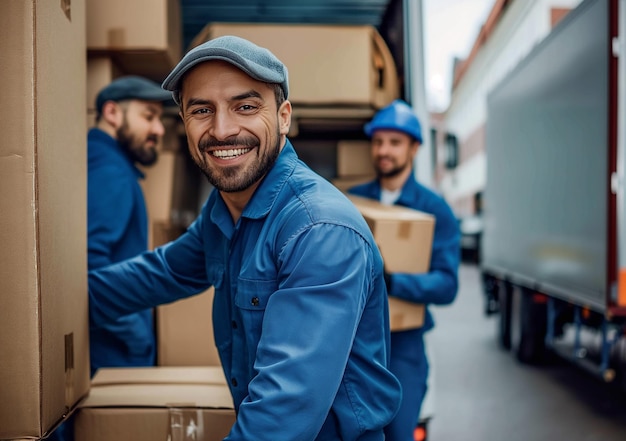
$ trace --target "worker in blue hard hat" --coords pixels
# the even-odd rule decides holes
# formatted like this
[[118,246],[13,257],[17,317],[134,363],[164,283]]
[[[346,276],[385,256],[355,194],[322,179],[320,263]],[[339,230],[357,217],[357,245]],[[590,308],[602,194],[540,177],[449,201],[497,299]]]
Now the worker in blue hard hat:
[[421,274],[395,273],[385,273],[388,295],[426,305],[426,314],[423,328],[391,332],[390,369],[402,385],[403,397],[401,406],[393,421],[385,428],[385,441],[411,441],[419,420],[422,403],[426,393],[429,368],[423,335],[435,326],[428,304],[445,305],[455,301],[458,285],[458,269],[460,257],[460,235],[457,220],[448,204],[441,196],[417,182],[413,172],[414,159],[422,142],[421,125],[412,108],[403,100],[395,100],[391,104],[377,112],[371,122],[365,125],[365,133],[371,140],[371,155],[377,175],[376,179],[349,189],[349,193],[377,200],[384,204],[404,206],[434,215],[436,220],[429,272]]

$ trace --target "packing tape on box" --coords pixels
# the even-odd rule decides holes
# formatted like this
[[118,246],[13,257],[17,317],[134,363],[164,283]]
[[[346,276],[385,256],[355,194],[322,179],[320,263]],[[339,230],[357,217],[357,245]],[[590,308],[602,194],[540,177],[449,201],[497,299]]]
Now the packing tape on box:
[[411,229],[411,222],[400,222],[398,225],[398,238],[403,239],[407,239],[410,237]]
[[199,441],[204,440],[204,422],[201,409],[195,408],[193,404],[187,404],[184,409],[181,404],[177,403],[176,405],[167,404],[169,411],[169,431],[167,441]]
[[72,406],[75,394],[74,389],[74,377],[75,373],[74,364],[74,360],[75,356],[74,351],[74,337],[72,332],[68,334],[64,335],[65,359],[65,364],[64,368],[65,374],[65,402],[66,410],[69,410]]

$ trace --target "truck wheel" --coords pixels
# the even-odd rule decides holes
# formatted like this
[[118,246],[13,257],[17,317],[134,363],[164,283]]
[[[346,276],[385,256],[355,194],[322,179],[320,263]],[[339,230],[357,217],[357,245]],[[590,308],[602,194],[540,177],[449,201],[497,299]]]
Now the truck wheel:
[[482,285],[484,296],[485,303],[484,306],[484,312],[486,316],[490,316],[499,312],[499,284],[500,286],[499,280],[495,277],[484,272],[483,271],[482,275]]
[[512,291],[511,298],[511,346],[518,360],[523,363],[530,364],[539,364],[544,360],[546,351],[545,342],[546,326],[547,328],[546,308],[545,304],[536,302],[535,303],[533,294],[530,290],[523,288]]
[[502,282],[499,291],[498,289],[499,309],[499,317],[497,323],[497,331],[498,343],[503,349],[510,350],[511,348],[511,315],[512,309],[511,305],[512,301],[512,295],[513,287],[510,282]]

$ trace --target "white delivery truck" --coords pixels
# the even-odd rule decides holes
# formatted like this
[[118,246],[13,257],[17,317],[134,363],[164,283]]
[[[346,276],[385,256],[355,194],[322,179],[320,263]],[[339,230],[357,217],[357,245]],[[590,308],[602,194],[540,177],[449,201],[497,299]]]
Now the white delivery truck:
[[487,169],[481,263],[486,299],[486,313],[499,313],[498,337],[502,346],[512,350],[522,362],[538,362],[548,353],[561,355],[605,380],[624,383],[626,315],[626,198],[624,183],[626,160],[626,114],[626,0],[585,0],[565,17],[547,38],[535,47],[519,65],[504,78],[488,97],[487,142]]

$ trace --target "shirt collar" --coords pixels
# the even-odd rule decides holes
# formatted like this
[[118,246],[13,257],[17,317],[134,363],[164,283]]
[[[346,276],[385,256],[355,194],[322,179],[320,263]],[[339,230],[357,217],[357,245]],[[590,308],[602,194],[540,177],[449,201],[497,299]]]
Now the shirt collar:
[[274,165],[263,179],[247,204],[241,216],[253,219],[265,217],[269,212],[274,204],[277,197],[287,181],[292,174],[298,160],[298,156],[288,138]]

